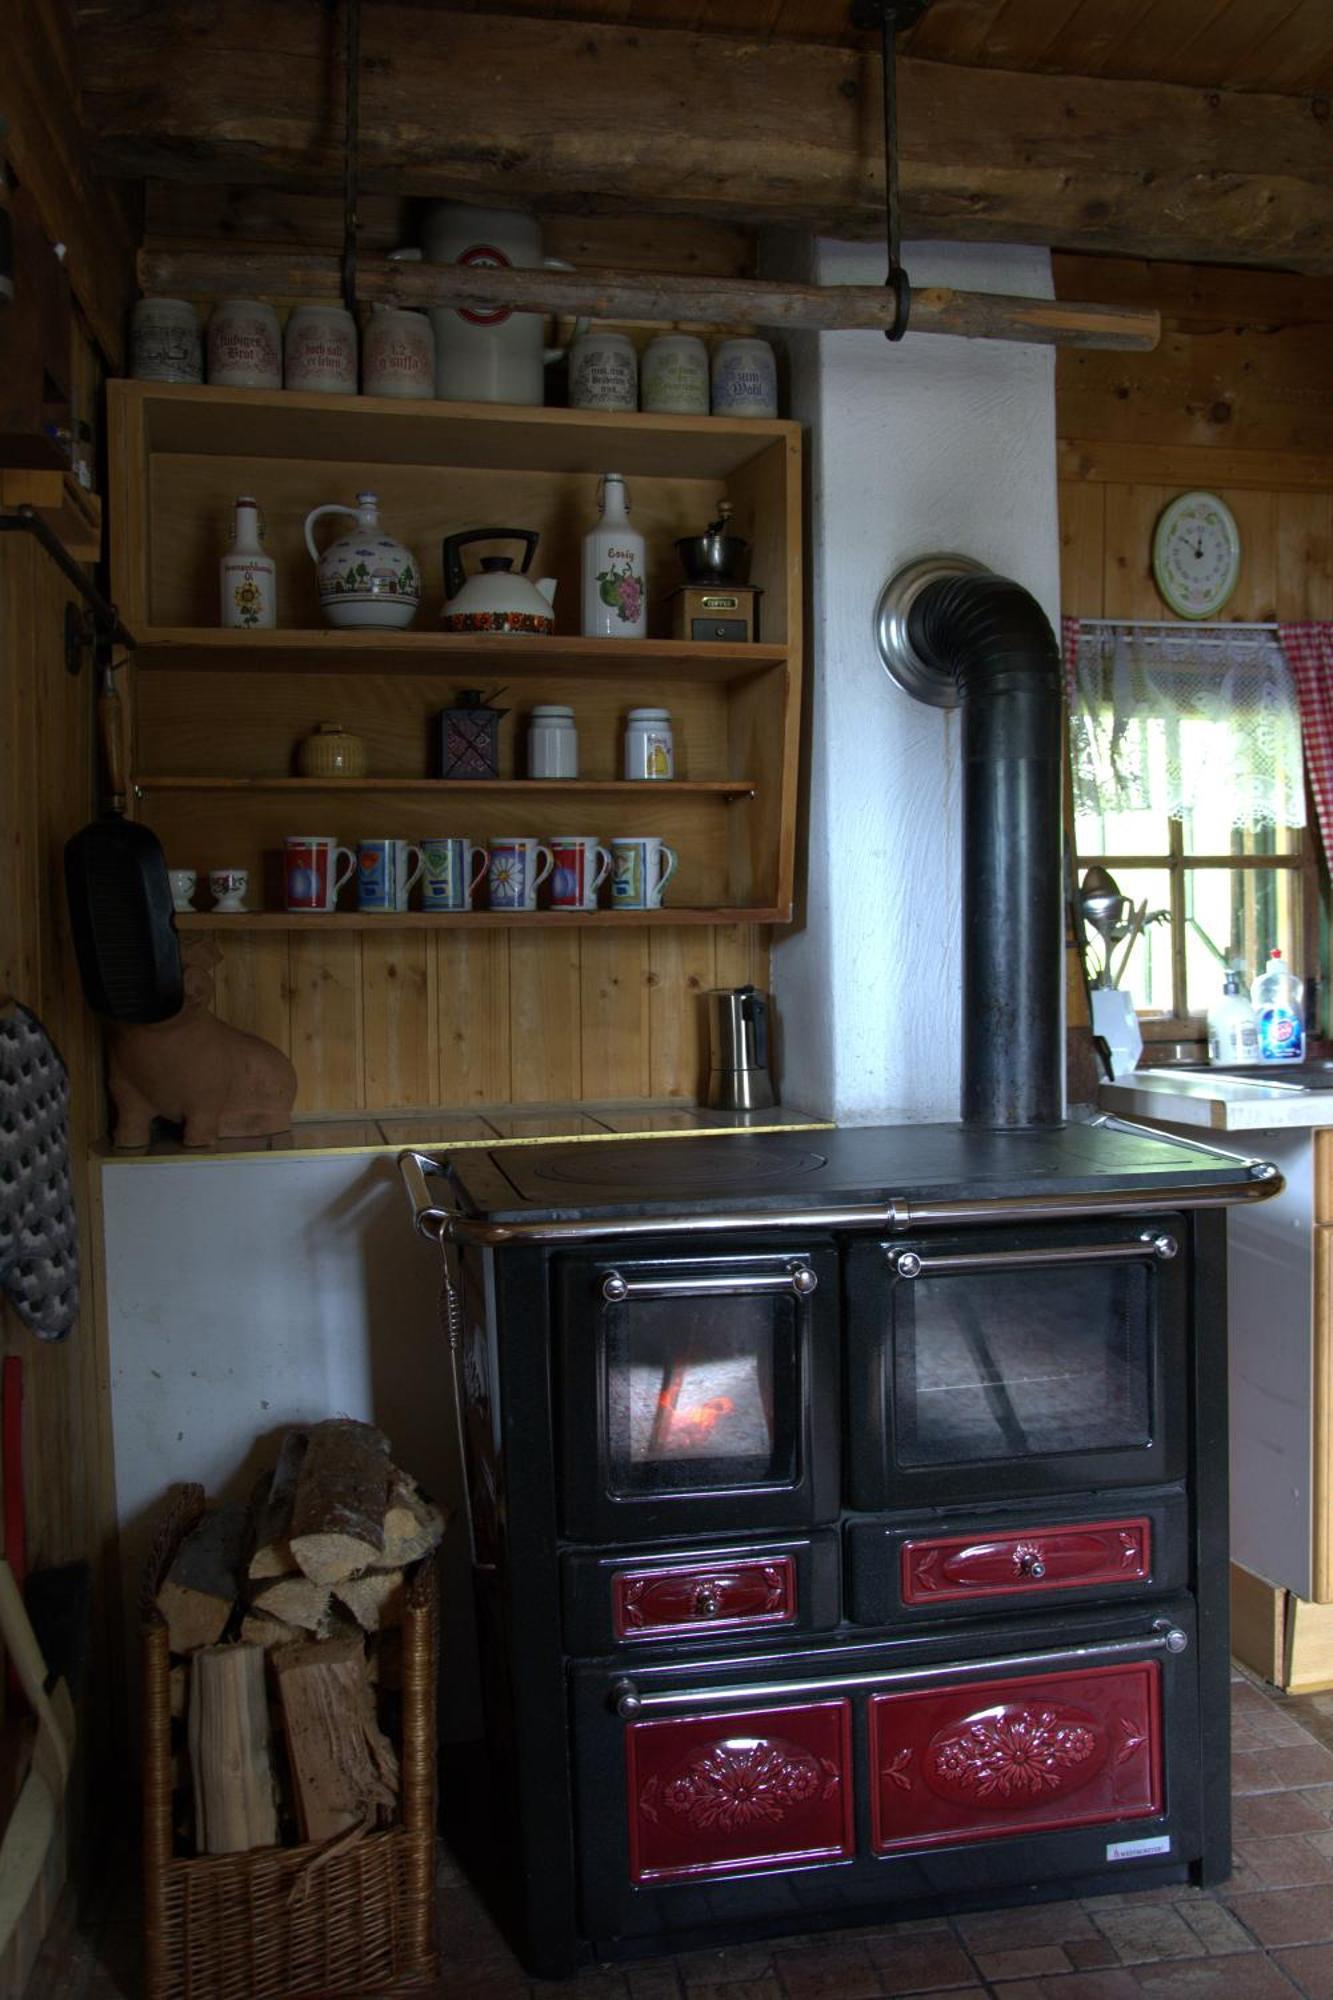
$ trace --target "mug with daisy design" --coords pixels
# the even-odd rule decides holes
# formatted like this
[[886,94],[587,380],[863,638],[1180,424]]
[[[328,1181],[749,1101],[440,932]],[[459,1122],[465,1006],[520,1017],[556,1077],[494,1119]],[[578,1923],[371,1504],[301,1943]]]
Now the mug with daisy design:
[[552,872],[555,861],[550,849],[534,837],[512,837],[491,842],[489,846],[488,885],[491,910],[534,911],[537,907],[537,890]]

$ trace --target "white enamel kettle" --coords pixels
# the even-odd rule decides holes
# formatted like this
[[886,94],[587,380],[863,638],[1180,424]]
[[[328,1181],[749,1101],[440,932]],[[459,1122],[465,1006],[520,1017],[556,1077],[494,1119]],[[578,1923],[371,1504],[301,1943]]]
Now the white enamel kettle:
[[[457,309],[436,307],[429,310],[436,341],[436,394],[440,399],[537,405],[544,402],[544,366],[564,358],[565,347],[545,347],[543,315],[506,309]],[[496,267],[571,269],[570,265],[542,254],[540,227],[536,219],[520,212],[447,201],[430,202],[421,217],[420,248],[392,252],[397,259]],[[587,320],[579,320],[571,338],[586,330]]]
[[[557,585],[554,578],[529,579],[528,573],[540,537],[535,531],[488,528],[444,537],[442,548],[446,599],[440,621],[445,631],[548,635],[554,632],[553,602]],[[521,568],[515,574],[510,556],[493,555],[481,558],[481,575],[466,576],[460,550],[473,543],[505,540],[522,541],[526,546]]]

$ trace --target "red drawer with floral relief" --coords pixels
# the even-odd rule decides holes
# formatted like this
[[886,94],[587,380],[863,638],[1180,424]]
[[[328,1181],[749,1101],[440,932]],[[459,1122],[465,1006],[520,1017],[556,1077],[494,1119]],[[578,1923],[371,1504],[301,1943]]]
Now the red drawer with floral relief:
[[854,1852],[850,1702],[839,1699],[791,1707],[631,1723],[624,1732],[631,1879],[637,1884],[842,1860]]
[[612,1582],[614,1632],[618,1639],[655,1638],[681,1632],[792,1623],[796,1615],[796,1568],[790,1555],[770,1559],[722,1561],[616,1572]]
[[873,1844],[877,1853],[1152,1817],[1163,1808],[1160,1669],[1155,1660],[873,1697],[869,1704]]
[[1042,1590],[1082,1588],[1094,1585],[1146,1581],[1151,1575],[1151,1524],[1145,1517],[965,1536],[934,1537],[904,1542],[900,1552],[902,1603],[912,1605]]

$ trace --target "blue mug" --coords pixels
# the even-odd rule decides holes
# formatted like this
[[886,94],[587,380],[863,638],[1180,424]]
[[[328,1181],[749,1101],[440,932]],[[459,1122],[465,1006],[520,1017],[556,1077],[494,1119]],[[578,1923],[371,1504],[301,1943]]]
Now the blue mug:
[[533,911],[537,908],[537,889],[552,872],[554,861],[550,849],[533,837],[513,837],[492,842],[489,851],[489,902],[492,910]]
[[363,912],[400,913],[407,911],[410,891],[422,872],[423,859],[421,850],[404,840],[388,838],[371,838],[358,841],[356,876],[358,910]]
[[421,906],[424,911],[462,911],[471,909],[473,896],[488,867],[488,856],[485,848],[476,845],[465,837],[427,837],[420,842],[423,859]]

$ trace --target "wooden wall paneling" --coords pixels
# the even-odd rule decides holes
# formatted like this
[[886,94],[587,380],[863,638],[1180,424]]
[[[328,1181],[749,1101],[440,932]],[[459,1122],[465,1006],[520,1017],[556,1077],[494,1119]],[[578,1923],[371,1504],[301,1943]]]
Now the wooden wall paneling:
[[1151,568],[1151,541],[1154,524],[1172,494],[1170,490],[1142,484],[1107,488],[1105,505],[1104,576],[1104,616],[1121,619],[1155,619],[1167,615],[1167,609],[1157,591]]
[[523,930],[517,926],[509,935],[511,1091],[515,1103],[568,1102],[583,1096],[581,943],[594,933],[576,930]]
[[1105,588],[1104,557],[1105,517],[1105,490],[1100,484],[1062,479],[1059,488],[1059,505],[1061,556],[1061,610],[1066,615],[1090,618],[1104,616]]
[[220,1019],[245,1031],[259,1035],[290,1055],[292,1051],[291,1000],[289,938],[283,933],[246,933],[230,937],[218,933],[210,934],[219,956],[214,974],[214,1008]]
[[1226,619],[1249,621],[1268,621],[1276,616],[1277,588],[1277,567],[1276,494],[1265,491],[1221,489],[1221,496],[1234,514],[1241,539],[1241,565],[1237,588],[1221,614]]
[[1333,501],[1328,493],[1281,492],[1276,495],[1276,606],[1278,617],[1294,622],[1333,619]]
[[709,927],[656,928],[649,932],[648,1013],[650,1062],[649,1085],[651,1097],[704,1100],[709,1058],[704,994],[715,984],[714,933]]
[[434,1030],[437,1008],[435,991],[436,965],[430,937],[425,932],[390,929],[360,933],[363,1094],[359,1102],[372,1109],[428,1106],[440,1102],[438,1048]]
[[737,924],[714,927],[715,972],[714,983],[719,987],[733,987],[748,983],[767,989],[768,983],[770,933],[763,927]]
[[504,1104],[512,1099],[509,952],[511,931],[491,930],[473,936],[445,932],[433,940],[437,962],[438,1040],[441,1100],[445,1105]]
[[627,928],[587,930],[580,935],[581,983],[582,1097],[589,1102],[648,1097],[651,1091],[649,953],[647,930],[627,917]]
[[6,888],[4,920],[0,925],[0,989],[35,1004],[39,991],[39,865],[35,811],[37,774],[37,711],[31,680],[39,656],[34,588],[38,552],[34,543],[23,537],[0,539],[0,633],[4,640],[0,658],[0,853],[4,853]]
[[291,1056],[298,1073],[297,1113],[360,1109],[364,1106],[362,1063],[362,999],[360,935],[338,936],[325,931],[305,936],[294,934],[289,939],[291,975]]

